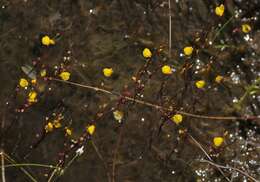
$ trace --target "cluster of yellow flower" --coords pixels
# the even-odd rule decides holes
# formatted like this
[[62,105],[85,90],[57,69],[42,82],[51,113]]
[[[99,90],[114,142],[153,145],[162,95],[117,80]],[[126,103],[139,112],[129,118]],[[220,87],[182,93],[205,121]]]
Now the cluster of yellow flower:
[[45,132],[47,133],[51,132],[55,129],[60,128],[62,127],[61,122],[63,118],[64,117],[60,114],[52,121],[48,121],[48,122],[45,126]]
[[[28,103],[32,104],[33,103],[37,102],[37,92],[33,90],[32,90],[28,93],[28,97],[27,99]],[[27,88],[29,85],[29,83],[27,79],[23,78],[21,78],[19,82],[19,86],[22,88]],[[32,84],[36,84],[36,80],[34,79],[32,80],[31,81]]]

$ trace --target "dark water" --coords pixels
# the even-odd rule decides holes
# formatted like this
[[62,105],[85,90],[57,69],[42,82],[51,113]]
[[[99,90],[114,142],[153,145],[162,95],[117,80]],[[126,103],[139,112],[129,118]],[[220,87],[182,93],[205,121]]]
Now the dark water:
[[[160,181],[164,182],[177,181],[250,181],[260,179],[260,141],[259,116],[260,97],[259,93],[260,59],[260,25],[259,16],[260,2],[256,0],[232,0],[228,1],[202,0],[171,0],[171,13],[169,13],[169,2],[164,0],[0,0],[0,84],[1,148],[5,154],[2,161],[1,180],[12,181],[69,181],[149,182]],[[59,79],[59,75],[64,69],[72,74],[69,81],[105,89],[108,93],[87,88],[51,79]],[[61,127],[47,133],[44,128],[48,122],[52,122],[61,115]],[[184,111],[182,124],[177,125],[169,119],[177,111]],[[24,78],[31,82],[31,77],[37,77],[37,84],[30,84],[26,89],[19,87],[19,79]],[[41,39],[45,34],[55,40],[55,45],[47,47],[41,44]],[[216,6],[224,2],[225,10],[223,17],[217,17],[214,12]],[[37,102],[29,105],[27,101],[28,95],[31,90],[37,91]],[[170,65],[173,69],[173,74],[166,76],[161,73],[162,65]],[[183,56],[182,49],[190,44],[194,49],[191,57]],[[212,139],[217,136],[221,136],[225,139],[222,146],[215,148]],[[112,67],[114,72],[112,77],[105,78],[101,70],[106,67]],[[152,59],[145,59],[142,55],[142,50],[147,47],[153,52]],[[85,127],[93,123],[97,127],[91,138],[87,133]],[[122,121],[118,122],[112,114],[116,109],[124,113]],[[202,89],[195,88],[196,80],[204,80],[207,85]],[[244,24],[249,24],[252,30],[244,34],[240,28]],[[169,16],[171,16],[171,49],[169,52]],[[218,74],[225,77],[220,84],[213,81]],[[72,136],[66,136],[65,127],[72,129]],[[222,118],[206,119],[198,116],[219,116]],[[57,166],[59,170],[55,171],[49,166],[39,166],[43,164]],[[44,78],[39,75],[43,69],[48,73]],[[236,117],[228,121],[221,117],[232,117]],[[83,155],[77,156],[80,149],[84,150]],[[25,67],[33,70],[27,72],[21,69]],[[217,164],[228,168],[216,168]],[[126,96],[139,101],[125,99]],[[158,109],[154,105],[162,107],[168,109]],[[187,116],[186,112],[197,116]]]

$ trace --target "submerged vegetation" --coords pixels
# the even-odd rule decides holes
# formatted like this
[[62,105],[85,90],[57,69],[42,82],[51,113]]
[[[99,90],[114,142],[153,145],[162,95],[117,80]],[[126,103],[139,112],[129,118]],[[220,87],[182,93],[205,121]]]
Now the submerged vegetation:
[[1,128],[0,132],[1,152],[1,181],[106,181],[110,182],[133,181],[260,181],[260,58],[260,2],[253,0],[212,1],[204,0],[95,0],[91,1],[79,0],[12,0],[1,0],[0,5],[0,53],[1,85]]

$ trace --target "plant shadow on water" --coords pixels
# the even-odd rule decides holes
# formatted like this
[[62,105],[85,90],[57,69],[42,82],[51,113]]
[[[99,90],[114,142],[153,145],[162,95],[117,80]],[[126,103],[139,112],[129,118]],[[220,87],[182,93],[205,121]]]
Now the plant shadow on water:
[[253,0],[232,1],[184,0],[88,0],[0,0],[0,66],[1,100],[0,104],[1,128],[0,138],[1,146],[1,181],[96,181],[101,182],[160,181],[164,182],[177,181],[257,181],[260,177],[260,128],[260,109],[260,80],[259,15],[260,3]]

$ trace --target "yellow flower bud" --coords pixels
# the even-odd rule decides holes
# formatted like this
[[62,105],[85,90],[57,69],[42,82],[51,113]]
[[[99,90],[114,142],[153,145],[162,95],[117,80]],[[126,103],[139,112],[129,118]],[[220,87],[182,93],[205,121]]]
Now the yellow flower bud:
[[166,65],[164,65],[161,69],[163,74],[170,75],[168,74],[172,74],[172,68],[170,66]]
[[55,128],[60,128],[61,127],[61,123],[60,120],[55,120],[54,119],[53,124]]
[[245,33],[247,33],[251,31],[251,26],[248,24],[243,24],[242,27],[242,31]]
[[110,77],[113,73],[113,69],[111,68],[104,68],[103,71],[104,76],[106,77]]
[[182,122],[183,118],[184,117],[180,114],[176,114],[172,116],[171,120],[177,124],[180,124]]
[[59,76],[60,76],[62,80],[66,81],[70,79],[70,73],[66,71],[62,72],[61,72]]
[[223,81],[224,77],[220,75],[218,75],[217,77],[216,75],[215,82],[217,83],[221,83]]
[[72,129],[68,128],[67,126],[65,129],[65,132],[67,136],[71,136],[72,134]]
[[37,93],[35,91],[31,91],[28,95],[28,102],[31,103],[37,102],[36,96],[37,98]]
[[120,123],[122,121],[124,114],[122,111],[116,110],[113,112],[114,119],[118,121]]
[[204,87],[206,83],[204,80],[200,80],[195,83],[196,87],[200,89]]
[[41,77],[45,77],[47,73],[46,69],[42,69],[44,70],[41,70],[40,75]]
[[190,56],[191,55],[193,51],[193,47],[189,46],[188,46],[184,48],[183,51],[186,56]]
[[95,131],[95,125],[91,125],[86,128],[88,134],[89,133],[91,135],[93,135]]
[[24,88],[25,86],[26,88],[29,84],[27,80],[23,78],[21,78],[19,82],[19,85]]
[[215,14],[218,16],[223,16],[225,8],[223,4],[221,4],[221,5],[216,7],[215,10]]
[[46,133],[53,131],[54,128],[52,123],[50,122],[49,122],[45,125],[45,129]]
[[32,79],[31,82],[32,84],[36,84],[37,82],[37,80],[36,79]]
[[143,50],[143,57],[146,58],[151,58],[152,57],[152,53],[151,53],[150,49],[146,48]]
[[222,137],[214,137],[213,142],[216,147],[218,147],[222,145],[224,141],[224,138]]

